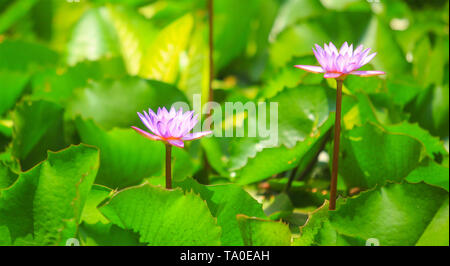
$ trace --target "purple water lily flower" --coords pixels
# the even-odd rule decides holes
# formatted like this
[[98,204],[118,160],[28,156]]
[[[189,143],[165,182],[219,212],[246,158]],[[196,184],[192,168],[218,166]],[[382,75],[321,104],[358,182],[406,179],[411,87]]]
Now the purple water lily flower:
[[353,48],[353,44],[349,46],[346,41],[339,50],[330,41],[329,45],[325,44],[323,48],[316,44],[316,49],[312,48],[315,56],[321,66],[299,65],[295,65],[295,67],[314,73],[324,73],[324,78],[332,78],[336,79],[336,85],[337,85],[335,122],[334,133],[334,141],[332,169],[331,177],[329,210],[335,210],[336,206],[337,190],[338,164],[340,140],[341,120],[342,92],[342,88],[344,80],[347,75],[356,75],[365,77],[386,74],[381,71],[358,71],[358,69],[370,62],[377,53],[369,54],[370,48],[363,50],[363,45],[358,46],[354,51]]
[[187,141],[197,139],[212,133],[212,131],[208,131],[192,133],[189,133],[198,122],[197,115],[193,117],[194,111],[188,111],[184,113],[181,107],[177,112],[173,106],[169,111],[165,108],[159,108],[156,114],[150,109],[142,114],[138,112],[138,115],[143,123],[152,133],[150,133],[139,128],[132,126],[133,129],[146,138],[153,140],[159,140],[174,146],[182,148],[185,146],[183,141]]
[[357,71],[357,70],[371,61],[377,53],[369,54],[370,48],[363,50],[363,45],[358,46],[354,51],[353,48],[353,44],[349,46],[346,41],[338,51],[334,44],[330,42],[329,45],[325,44],[323,48],[316,44],[316,49],[312,49],[318,61],[321,66],[299,65],[295,65],[295,67],[314,73],[324,73],[324,77],[327,78],[343,79],[348,75],[356,75],[364,77],[386,74],[383,71]]

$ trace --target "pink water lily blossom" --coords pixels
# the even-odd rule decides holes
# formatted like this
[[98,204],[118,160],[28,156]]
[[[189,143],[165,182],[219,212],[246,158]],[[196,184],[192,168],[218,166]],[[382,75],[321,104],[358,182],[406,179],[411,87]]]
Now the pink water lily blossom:
[[363,50],[363,45],[358,46],[354,51],[353,48],[353,44],[349,46],[346,41],[338,51],[334,44],[330,42],[329,45],[325,44],[323,48],[316,44],[313,50],[314,54],[320,65],[321,66],[301,65],[295,65],[295,67],[314,73],[324,73],[324,77],[327,78],[343,79],[348,75],[356,75],[364,77],[386,74],[381,71],[358,71],[358,69],[370,62],[375,57],[376,53],[369,54],[371,49],[369,48]]
[[154,111],[149,108],[148,113],[144,111],[143,114],[137,113],[143,123],[152,133],[148,132],[136,127],[132,126],[133,129],[143,136],[149,139],[160,141],[182,148],[184,147],[184,141],[187,141],[197,139],[212,133],[212,131],[208,131],[191,133],[190,132],[198,122],[198,115],[193,116],[194,111],[183,112],[182,107],[177,112],[173,106],[168,112],[164,106],[163,108],[158,108],[156,115]]

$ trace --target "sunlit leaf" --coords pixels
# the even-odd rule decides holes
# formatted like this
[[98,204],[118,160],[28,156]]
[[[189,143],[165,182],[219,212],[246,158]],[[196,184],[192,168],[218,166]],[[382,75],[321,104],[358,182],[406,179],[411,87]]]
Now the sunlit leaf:
[[177,71],[179,67],[179,60],[181,52],[183,52],[188,42],[193,24],[193,19],[192,15],[187,15],[177,20],[162,30],[153,41],[150,47],[146,48],[141,61],[141,67],[138,73],[141,76],[145,78],[158,80],[173,83],[175,80],[177,75]]
[[67,61],[70,66],[80,61],[87,60],[96,60],[102,57],[111,57],[119,55],[119,49],[115,30],[111,23],[110,15],[107,8],[98,8],[96,9],[91,9],[86,12],[78,22],[73,31],[71,40],[68,44],[68,52]]

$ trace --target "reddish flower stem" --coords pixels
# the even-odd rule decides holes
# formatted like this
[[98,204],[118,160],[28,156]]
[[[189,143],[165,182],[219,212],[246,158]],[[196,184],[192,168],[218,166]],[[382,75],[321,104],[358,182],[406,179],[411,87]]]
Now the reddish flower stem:
[[338,165],[339,151],[340,142],[341,120],[341,116],[342,94],[342,89],[343,79],[336,79],[337,83],[336,111],[335,118],[334,142],[333,156],[332,169],[331,182],[330,193],[330,197],[329,210],[335,210],[336,206],[337,188]]
[[[209,60],[209,71],[208,90],[208,94],[207,113],[206,117],[207,119],[211,117],[212,113],[211,107],[211,103],[214,99],[213,83],[214,75],[214,57],[213,59],[214,44],[214,0],[208,0],[207,3],[208,14],[209,34],[209,52],[208,56]],[[206,151],[203,149],[204,166],[206,174],[204,180],[202,180],[202,183],[209,184],[209,175],[211,171],[211,167],[206,156]]]
[[214,62],[213,58],[214,42],[214,34],[213,36],[214,30],[213,32],[214,26],[214,1],[212,0],[208,0],[208,9],[209,17],[208,15],[209,23],[209,101],[213,101],[214,97],[213,96],[213,90],[212,86],[214,75]]
[[166,187],[167,189],[171,189],[172,187],[172,182],[171,163],[171,157],[172,145],[171,145],[167,143],[165,144],[166,150],[166,162],[165,166],[166,180]]

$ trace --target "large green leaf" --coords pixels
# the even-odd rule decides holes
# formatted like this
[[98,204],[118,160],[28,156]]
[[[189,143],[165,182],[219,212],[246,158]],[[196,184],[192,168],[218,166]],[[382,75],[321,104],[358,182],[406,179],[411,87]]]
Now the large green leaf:
[[[383,93],[387,91],[386,87],[385,86],[385,82],[382,78],[378,77],[363,78],[358,76],[352,75],[350,75],[345,79],[344,84],[345,86],[350,92],[355,93],[362,92],[368,94],[374,94]],[[364,67],[360,70],[370,70],[366,67]]]
[[237,220],[236,215],[241,214],[253,217],[266,218],[262,209],[262,206],[244,190],[238,186],[233,184],[217,185],[206,186],[198,183],[192,179],[187,179],[182,182],[176,184],[185,191],[189,191],[191,190],[200,195],[207,203],[211,213],[215,217],[217,217],[217,224],[222,227],[221,245],[243,245],[244,243],[240,233]]
[[[448,245],[449,241],[448,234],[448,194],[445,190],[421,183],[417,184],[401,183],[403,184],[390,184],[362,193],[358,196],[341,201],[336,211],[326,211],[327,203],[318,212],[312,213],[307,223],[302,229],[302,236],[294,242],[296,244],[323,245],[364,245],[365,240],[376,239],[381,246],[402,245],[422,245],[426,244],[439,245]],[[336,237],[340,238],[346,241],[336,241]]]
[[[303,166],[308,163],[311,158],[308,157],[309,151],[313,149],[316,145],[327,141],[327,131],[333,126],[334,119],[330,118],[325,124],[312,133],[314,135],[307,138],[303,141],[299,141],[294,147],[290,148],[279,147],[271,148],[267,148],[256,154],[255,158],[249,158],[247,164],[238,172],[237,176],[239,177],[238,182],[241,184],[246,184],[256,182],[281,172],[292,169],[298,166]],[[273,158],[277,158],[277,160],[273,160]]]
[[449,201],[448,196],[445,202],[442,204],[439,210],[438,210],[430,224],[429,224],[420,238],[416,243],[417,246],[449,246]]
[[112,190],[104,186],[94,184],[91,189],[86,200],[84,208],[82,212],[81,219],[84,223],[90,224],[94,224],[98,223],[105,224],[110,223],[100,212],[97,208],[100,204],[110,196],[113,192]]
[[26,73],[47,67],[56,65],[58,58],[58,54],[45,46],[40,44],[22,41],[20,40],[6,40],[0,43],[0,69],[7,69],[11,71],[24,72]]
[[258,9],[259,4],[258,1],[252,0],[248,0],[244,6],[240,0],[216,0],[214,3],[214,60],[217,71],[223,68],[234,59],[242,54],[247,46],[248,41],[251,30],[251,22]]
[[308,24],[300,24],[289,27],[284,31],[279,34],[277,39],[270,48],[270,62],[276,67],[283,67],[295,56],[304,56],[313,54],[312,49],[316,43],[321,44],[328,41],[328,37],[321,27],[316,23],[312,23]]
[[174,83],[178,74],[180,53],[185,50],[190,37],[193,24],[193,19],[192,15],[188,14],[173,22],[165,28],[161,30],[153,41],[151,46],[146,49],[143,55],[139,72],[140,76],[145,78],[158,80],[170,83]]
[[422,182],[433,185],[441,187],[448,191],[449,191],[449,168],[442,165],[440,165],[433,161],[427,158],[415,169],[411,172],[409,174],[406,178],[406,180],[413,183]]
[[14,183],[18,177],[18,175],[9,168],[4,162],[0,160],[0,189],[3,189],[8,187]]
[[[160,142],[150,140],[141,136],[131,129],[114,129],[110,131],[104,131],[91,120],[84,120],[77,116],[75,123],[77,129],[83,143],[97,146],[100,150],[101,165],[97,176],[96,183],[105,185],[112,188],[123,188],[132,185],[138,184],[146,177],[157,176],[162,175],[164,167],[164,144]],[[195,163],[183,149],[178,148],[174,148],[172,165],[173,169],[173,179],[180,180],[193,174],[195,167]]]
[[291,233],[288,226],[284,223],[261,219],[253,217],[249,217],[244,215],[238,215],[237,218],[244,243],[245,246],[291,246]]
[[[207,0],[159,0],[161,1],[154,2],[144,5],[139,8],[139,12],[143,15],[148,19],[152,20],[156,25],[166,25],[174,21],[179,18],[188,13],[196,12],[205,10],[207,6]],[[204,20],[204,13],[199,13],[195,16],[203,20]]]
[[13,135],[12,152],[13,156],[20,160],[21,168],[26,171],[39,162],[45,159],[48,150],[55,151],[65,147],[65,143],[63,133],[63,110],[61,106],[52,102],[42,101],[30,101],[26,100],[17,106],[13,114],[14,127],[13,128]]
[[95,224],[88,224],[82,223],[79,228],[80,244],[83,246],[141,246],[145,245],[139,242],[139,235],[136,233],[122,229],[116,225],[110,223],[106,224],[99,223]]
[[140,234],[140,241],[149,245],[166,245],[170,246],[175,245],[220,245],[220,240],[221,230],[212,216],[206,204],[199,196],[188,192],[184,194],[181,189],[169,190],[147,184],[139,186],[125,189],[114,195],[110,201],[100,208],[101,212],[114,224],[124,229],[131,230]]
[[80,61],[87,60],[97,60],[102,57],[111,57],[119,55],[120,51],[119,50],[117,36],[114,27],[111,22],[109,11],[106,7],[97,8],[89,9],[81,18],[77,23],[73,31],[71,39],[68,44],[68,50],[67,61],[69,65],[73,65]]
[[24,90],[27,83],[30,75],[18,72],[13,72],[6,70],[0,70],[0,111],[0,115],[2,115],[13,106],[20,96]]
[[77,90],[67,107],[68,115],[73,117],[80,113],[83,118],[92,118],[105,129],[110,129],[115,126],[122,127],[129,127],[133,125],[143,125],[136,113],[151,108],[156,111],[157,108],[165,106],[168,108],[174,103],[179,101],[186,102],[184,95],[174,87],[165,83],[154,81],[148,81],[143,79],[131,77],[127,77],[122,79],[108,79],[97,82],[93,82],[86,87]]
[[382,184],[386,181],[399,181],[406,177],[414,168],[418,166],[421,157],[422,145],[418,140],[407,135],[399,133],[391,133],[368,121],[363,127],[357,127],[344,133],[341,139],[342,146],[339,172],[348,187],[370,188],[378,184]]
[[325,12],[325,9],[319,1],[311,0],[304,1],[302,0],[289,0],[284,2],[281,6],[276,19],[273,25],[271,32],[270,38],[275,39],[280,32],[286,27],[290,26],[294,24],[298,21],[307,18],[318,15],[323,12]]
[[354,0],[328,0],[323,2],[322,2],[324,6],[325,7],[330,10],[339,10],[339,11],[359,9],[365,9],[369,8],[369,3],[364,1]]
[[98,185],[93,185],[86,200],[81,219],[82,222],[79,228],[79,234],[81,245],[88,246],[127,246],[134,245],[132,246],[143,245],[139,243],[139,235],[125,230],[109,222],[97,208],[101,203],[105,201],[111,196],[112,196],[114,191],[106,187]]
[[4,226],[0,226],[0,246],[10,246],[12,244],[11,241],[10,233],[9,232],[8,227]]
[[295,246],[357,246],[364,245],[365,241],[359,237],[344,234],[336,231],[336,230],[333,226],[329,220],[328,201],[326,201],[321,207],[314,211],[310,213],[305,225],[300,228],[301,232],[301,236],[299,238],[295,238],[292,244]]
[[125,68],[121,59],[122,58],[114,57],[116,58],[104,59],[96,61],[84,61],[70,67],[64,68],[49,69],[35,74],[32,79],[32,99],[43,99],[63,104],[66,104],[72,100],[72,97],[76,89],[81,89],[95,85],[92,84],[93,80],[98,82],[105,79],[109,79],[113,78],[117,79],[126,77]]
[[412,113],[411,121],[418,121],[421,127],[425,128],[434,135],[442,137],[448,136],[449,105],[447,99],[449,97],[448,74],[449,41],[448,34],[445,36],[438,36],[428,37],[429,33],[423,32],[422,38],[417,42],[413,52],[413,73],[417,83],[421,85],[423,88],[413,104],[408,108]]
[[151,45],[157,34],[156,30],[152,23],[151,23],[142,16],[132,9],[121,6],[108,6],[114,26],[115,26],[119,41],[121,51],[127,70],[130,75],[137,75],[140,71],[141,67],[144,62],[144,58],[146,51]]
[[8,189],[0,190],[0,225],[6,225],[11,233],[11,239],[14,241],[19,238],[32,234],[34,239],[33,243],[40,245],[64,245],[68,238],[75,237],[77,225],[80,220],[82,210],[88,194],[97,172],[99,162],[97,149],[83,145],[71,147],[58,153],[49,153],[47,160],[27,172],[21,174],[16,182]]
[[402,74],[409,71],[411,68],[410,64],[406,60],[406,58],[400,46],[397,42],[385,21],[377,16],[373,16],[365,34],[364,35],[363,44],[371,49],[378,54],[371,62],[377,70],[385,71],[389,75]]
[[392,102],[399,105],[404,106],[412,101],[420,92],[422,88],[413,78],[409,76],[404,77],[394,76],[392,77],[388,76],[386,82],[386,86],[388,90],[389,94],[392,98]]
[[204,33],[206,29],[206,25],[202,24],[198,21],[196,21],[196,29],[190,41],[188,52],[188,62],[184,69],[181,70],[181,76],[178,84],[179,88],[183,91],[193,107],[194,95],[200,93],[202,106],[209,100],[209,60],[206,40]]
[[138,75],[145,78],[174,83],[178,73],[180,55],[186,48],[191,32],[193,24],[193,17],[189,14],[184,16],[173,22],[157,33],[151,24],[138,14],[128,9],[116,7],[110,7],[113,19],[119,38],[122,52],[128,71],[132,75]]
[[303,57],[295,57],[286,67],[280,68],[277,72],[267,74],[267,81],[261,89],[260,95],[262,99],[271,98],[275,96],[286,88],[294,88],[300,85],[316,85],[320,84],[323,80],[323,76],[312,73],[306,71],[302,71],[297,68],[292,67],[297,64],[309,65],[313,65],[317,64],[317,60],[312,56],[305,56]]
[[[259,181],[277,173],[294,168],[315,142],[322,138],[332,125],[332,119],[328,119],[330,111],[335,107],[330,89],[319,86],[310,85],[285,90],[274,97],[265,101],[268,109],[276,107],[269,107],[269,103],[278,103],[277,116],[271,118],[272,122],[277,124],[277,132],[271,132],[272,139],[278,133],[278,141],[276,142],[270,139],[258,137],[249,137],[219,138],[209,138],[201,139],[206,151],[208,159],[213,167],[222,175],[232,177],[237,177],[239,183],[246,184]],[[266,127],[270,127],[268,121]]]
[[[415,76],[418,83],[424,87],[427,87],[433,84],[436,85],[441,85],[444,80],[445,70],[445,66],[448,62],[449,52],[448,53],[449,45],[448,35],[445,37],[439,37],[431,41],[428,36],[424,36],[417,44],[413,52],[413,73]],[[431,46],[433,42],[434,46]]]
[[380,123],[378,117],[377,117],[375,108],[373,104],[368,95],[363,92],[357,92],[353,94],[353,97],[345,97],[343,101],[343,108],[345,113],[342,118],[343,122],[343,126],[346,130],[350,130],[356,126],[363,126],[365,123],[370,122],[378,124]]
[[39,1],[37,0],[17,0],[10,4],[5,11],[1,14],[0,19],[0,34],[3,34],[7,29],[13,25],[24,16],[29,12],[29,10]]
[[390,125],[386,127],[389,132],[396,133],[402,133],[413,137],[421,141],[425,147],[426,151],[429,156],[438,160],[442,160],[442,156],[443,156],[449,153],[446,150],[442,141],[438,138],[433,136],[428,132],[422,128],[417,124],[413,124],[406,122],[402,122],[404,123],[394,125]]
[[449,97],[449,84],[448,83],[444,85],[430,86],[422,91],[411,105],[406,108],[412,113],[410,121],[414,122],[418,122],[421,127],[427,129],[433,136],[445,137],[449,135],[449,101],[447,100]]
[[[370,17],[370,11],[366,8],[349,12],[333,12],[327,11],[320,12],[320,4],[308,3],[311,1],[297,1],[297,4],[302,5],[302,11],[294,12],[300,16],[304,11],[306,16],[319,12],[321,15],[314,16],[296,21],[298,23],[289,23],[292,25],[280,32],[270,48],[270,61],[275,68],[284,67],[295,57],[313,55],[314,44],[322,45],[331,41],[339,47],[346,41],[355,45],[359,42]],[[351,31],[346,29],[352,27]],[[319,63],[315,62],[316,66]]]
[[90,2],[93,2],[97,4],[122,4],[128,6],[134,7],[138,7],[146,4],[150,1],[146,0],[125,0],[127,1],[119,0],[93,0]]

